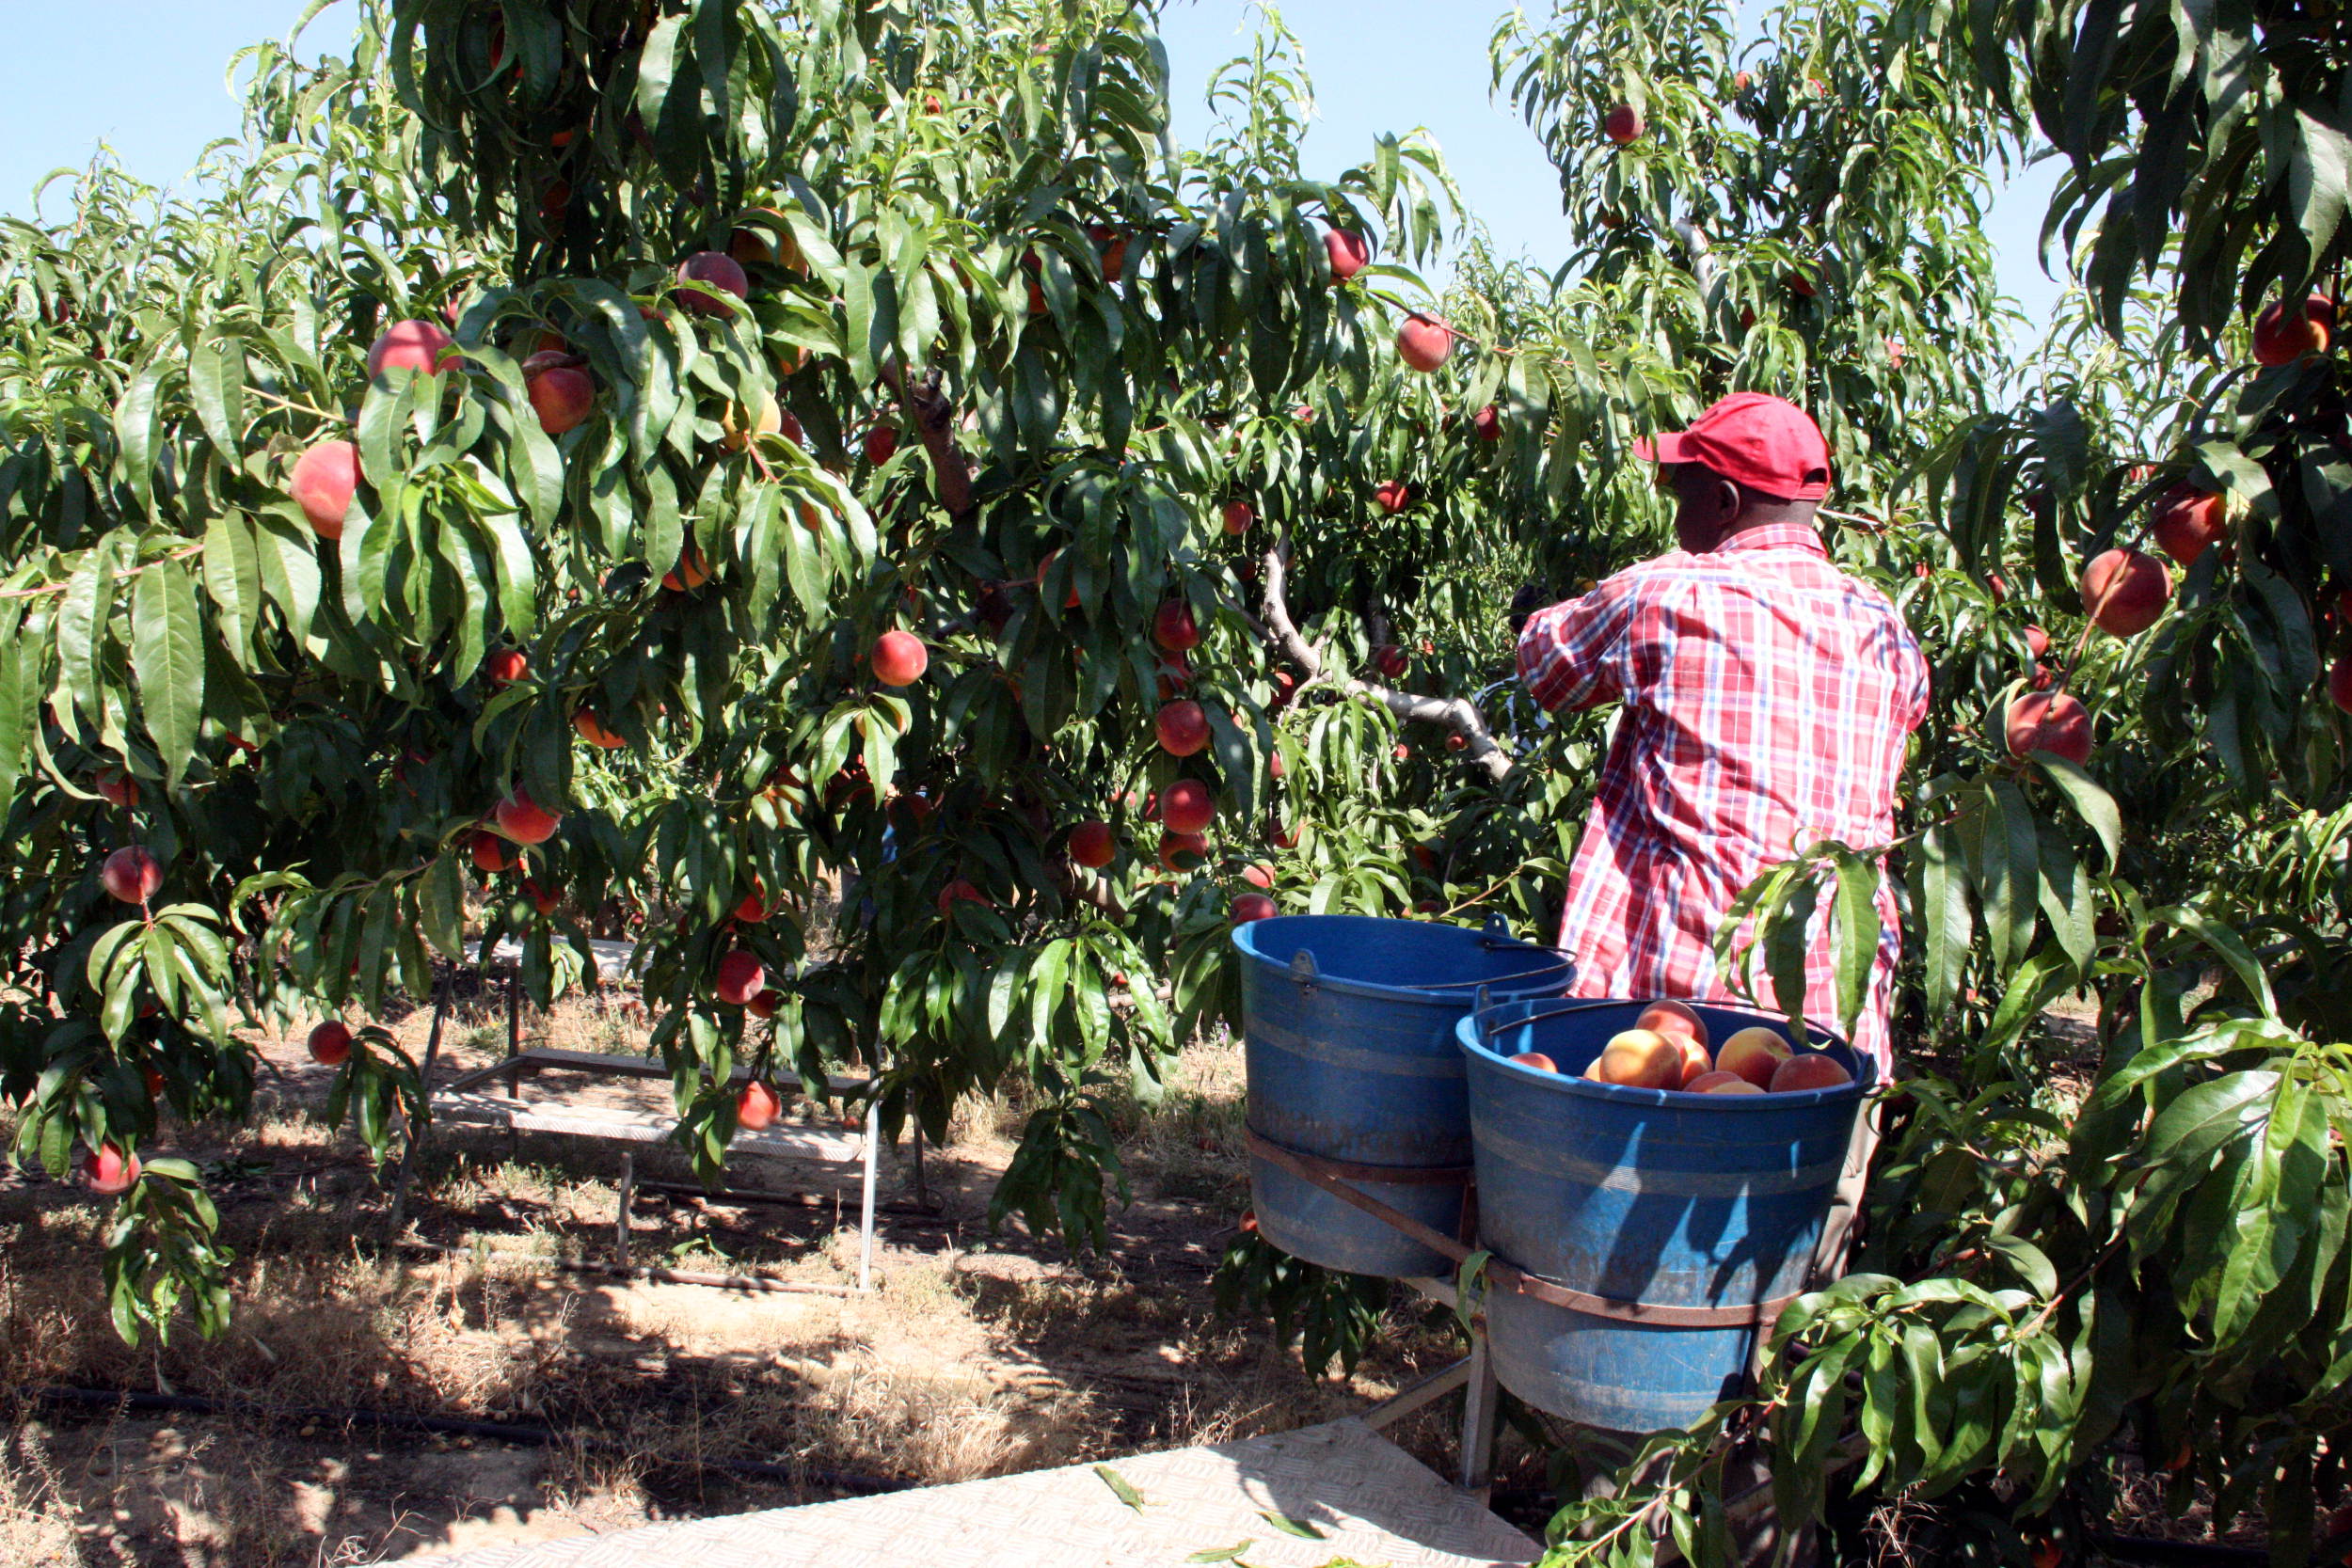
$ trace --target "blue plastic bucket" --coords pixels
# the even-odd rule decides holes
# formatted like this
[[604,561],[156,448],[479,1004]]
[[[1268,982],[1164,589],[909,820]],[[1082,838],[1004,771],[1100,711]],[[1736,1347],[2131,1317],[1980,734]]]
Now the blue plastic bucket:
[[[1768,1095],[1709,1095],[1610,1085],[1581,1077],[1612,1036],[1633,1025],[1645,1002],[1513,1002],[1489,1006],[1460,1022],[1456,1037],[1466,1062],[1477,1181],[1480,1244],[1525,1272],[1591,1296],[1657,1307],[1725,1308],[1758,1306],[1802,1291],[1875,1066],[1834,1036],[1812,1030],[1809,1044],[1840,1061],[1856,1081],[1833,1088]],[[1586,1425],[1632,1433],[1686,1426],[1717,1401],[1737,1394],[1747,1373],[1756,1327],[1670,1327],[1579,1311],[1498,1288],[1486,1295],[1488,1338],[1499,1382],[1532,1406]],[[1729,1007],[1696,1006],[1717,1047],[1735,1030],[1760,1023],[1787,1034],[1786,1021]],[[1550,1056],[1557,1073],[1507,1060],[1528,1051]]]
[[[1348,1164],[1348,1184],[1449,1236],[1457,1233],[1471,1149],[1464,1063],[1454,1032],[1481,996],[1558,997],[1573,976],[1573,963],[1558,953],[1512,939],[1497,924],[1482,930],[1436,922],[1349,916],[1268,917],[1237,927],[1232,939],[1242,957],[1248,1126],[1260,1137],[1299,1154]],[[1271,1161],[1252,1156],[1252,1200],[1263,1235],[1295,1257],[1325,1267],[1391,1277],[1451,1274],[1452,1261]]]

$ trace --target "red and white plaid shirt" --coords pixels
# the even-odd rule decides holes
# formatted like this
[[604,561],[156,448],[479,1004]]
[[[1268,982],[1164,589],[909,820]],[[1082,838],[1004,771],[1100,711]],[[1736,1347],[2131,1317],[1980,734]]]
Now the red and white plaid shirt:
[[[1532,616],[1518,645],[1519,673],[1546,709],[1579,709],[1615,700],[1624,705],[1570,876],[1560,945],[1578,957],[1577,996],[1736,1000],[1716,972],[1712,942],[1720,920],[1750,880],[1820,838],[1864,848],[1894,838],[1894,785],[1929,696],[1928,668],[1899,612],[1882,594],[1836,569],[1811,526],[1784,524],[1747,529],[1707,555],[1677,551],[1615,575],[1585,595]],[[1900,938],[1891,890],[1881,887],[1879,956],[1853,1043],[1888,1066],[1890,990]],[[1807,1020],[1837,1027],[1825,897],[1807,967]],[[1759,961],[1756,973],[1760,996],[1772,996]]]

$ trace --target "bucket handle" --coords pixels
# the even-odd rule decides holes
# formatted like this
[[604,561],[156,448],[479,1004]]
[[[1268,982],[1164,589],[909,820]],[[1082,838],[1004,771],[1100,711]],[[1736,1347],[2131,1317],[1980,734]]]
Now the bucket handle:
[[1289,966],[1290,976],[1299,987],[1303,992],[1311,993],[1316,988],[1319,977],[1319,967],[1311,950],[1302,946],[1295,952]]
[[1508,925],[1500,911],[1491,912],[1478,933],[1482,945],[1490,948],[1502,947],[1519,948],[1554,955],[1574,961],[1575,955],[1563,948],[1523,941],[1512,935]]
[[[1432,982],[1412,988],[1424,990],[1439,990],[1472,986],[1481,988],[1511,981],[1535,979],[1559,975],[1560,966],[1556,963],[1548,963],[1541,967],[1477,979],[1447,982]],[[1545,952],[1558,952],[1552,949],[1539,949]],[[1560,958],[1568,958],[1567,955],[1561,953]],[[1513,942],[1512,946],[1521,945]]]

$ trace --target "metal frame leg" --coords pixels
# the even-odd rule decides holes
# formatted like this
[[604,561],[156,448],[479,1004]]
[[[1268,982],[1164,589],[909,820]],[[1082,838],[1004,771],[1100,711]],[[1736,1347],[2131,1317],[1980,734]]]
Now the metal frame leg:
[[1499,1407],[1499,1386],[1495,1377],[1486,1334],[1481,1329],[1473,1332],[1468,1380],[1466,1385],[1461,1443],[1460,1485],[1484,1504],[1491,1491]]
[[[507,1061],[514,1062],[520,1053],[519,964],[516,974],[510,979],[507,990]],[[504,1075],[508,1098],[519,1100],[519,1073],[510,1071]]]
[[858,1290],[862,1292],[870,1292],[876,1203],[877,1148],[879,1141],[879,1100],[877,1096],[869,1100],[866,1119],[866,1136],[863,1155],[860,1258],[859,1264]]
[[625,1149],[622,1154],[616,1218],[615,1241],[618,1262],[625,1269],[631,1264],[630,1247],[629,1211],[635,1184],[632,1151]]

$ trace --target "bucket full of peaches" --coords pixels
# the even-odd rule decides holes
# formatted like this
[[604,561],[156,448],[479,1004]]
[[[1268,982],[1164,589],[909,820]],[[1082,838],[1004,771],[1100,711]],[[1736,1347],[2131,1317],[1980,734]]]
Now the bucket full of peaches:
[[1741,1386],[1756,1334],[1804,1289],[1876,1065],[1832,1034],[1808,1026],[1800,1037],[1784,1018],[1704,1002],[1559,999],[1502,1002],[1475,1010],[1456,1030],[1466,1061],[1481,1245],[1537,1283],[1535,1291],[1493,1290],[1486,1300],[1489,1339],[1499,1381],[1533,1406],[1594,1427],[1634,1433],[1682,1426]]

